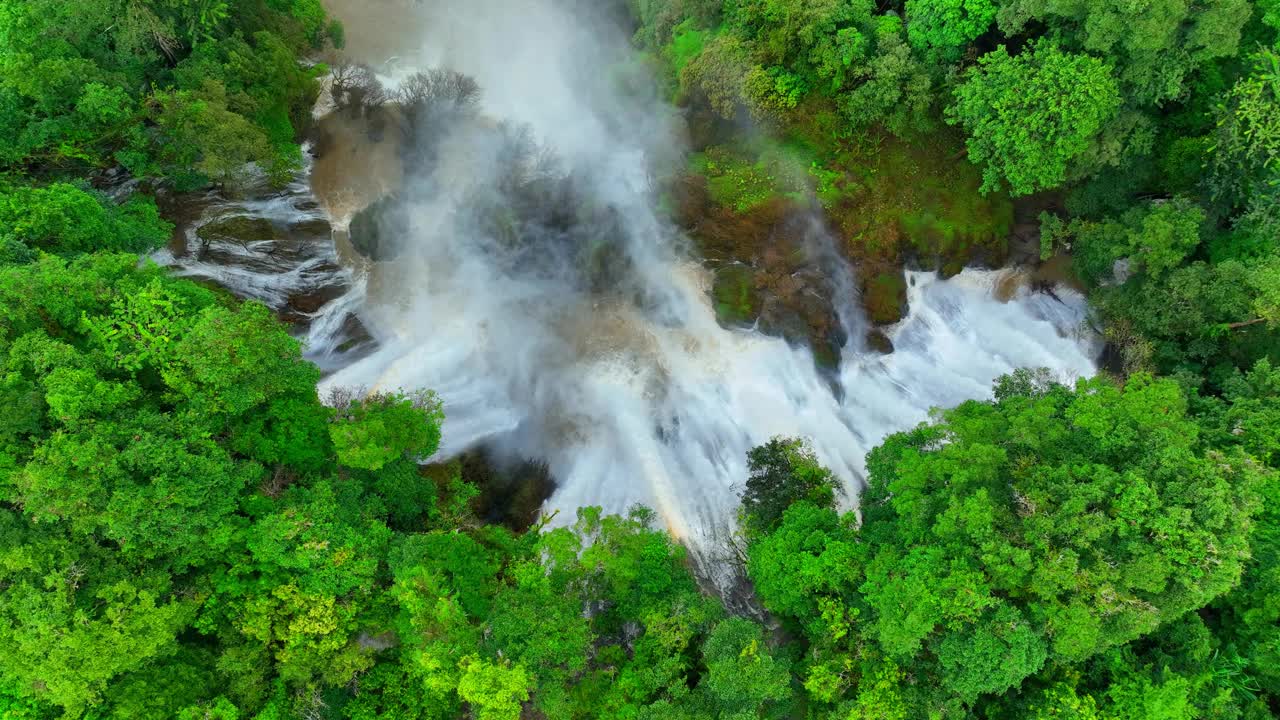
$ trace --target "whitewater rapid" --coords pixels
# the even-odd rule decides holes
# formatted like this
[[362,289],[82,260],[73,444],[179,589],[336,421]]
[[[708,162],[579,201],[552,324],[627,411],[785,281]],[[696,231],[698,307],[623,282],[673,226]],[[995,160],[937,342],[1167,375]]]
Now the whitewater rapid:
[[[927,420],[930,409],[991,396],[992,380],[1020,367],[1047,367],[1064,383],[1094,374],[1098,340],[1085,326],[1087,305],[1079,293],[1060,287],[1054,296],[1022,288],[1007,303],[996,298],[996,289],[1013,271],[968,270],[944,282],[933,273],[907,272],[910,314],[888,332],[897,350],[887,355],[847,347],[837,372],[838,390],[816,369],[810,350],[749,331],[720,328],[707,299],[704,274],[692,265],[668,267],[673,288],[689,301],[679,322],[661,325],[626,307],[583,307],[568,333],[549,332],[542,339],[527,336],[546,331],[535,308],[478,297],[464,288],[444,287],[416,299],[419,332],[403,324],[379,338],[380,350],[326,379],[326,385],[379,389],[432,388],[442,396],[447,411],[440,460],[482,445],[547,464],[558,485],[545,510],[571,522],[578,507],[597,506],[619,513],[638,503],[656,509],[670,531],[695,548],[712,554],[725,546],[746,472],[746,451],[779,435],[805,437],[845,486],[844,506],[853,507],[864,476],[866,453],[888,435]],[[512,356],[513,339],[523,336],[527,343]],[[554,358],[543,367],[526,360]],[[537,347],[544,342],[568,347]]]

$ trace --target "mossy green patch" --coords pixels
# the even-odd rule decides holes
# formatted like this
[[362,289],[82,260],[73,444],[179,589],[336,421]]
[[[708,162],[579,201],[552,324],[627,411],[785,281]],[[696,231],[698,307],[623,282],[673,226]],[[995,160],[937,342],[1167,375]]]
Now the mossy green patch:
[[805,197],[810,184],[805,168],[791,149],[778,143],[762,142],[753,147],[737,146],[716,146],[691,156],[690,164],[693,171],[706,177],[711,200],[718,205],[731,208],[740,214],[747,213],[776,198],[782,198],[799,201]]
[[717,148],[712,148],[706,152],[693,155],[692,168],[707,177],[711,199],[717,204],[733,208],[740,213],[745,213],[766,202],[775,192],[773,179],[762,164],[748,161]]
[[788,147],[804,148],[812,158],[809,169],[815,193],[844,240],[847,254],[854,260],[880,266],[900,264],[904,252],[940,266],[966,263],[976,257],[999,259],[1005,253],[1005,240],[1013,225],[1013,204],[1004,193],[981,194],[981,171],[963,158],[963,137],[947,127],[906,140],[878,131],[851,133],[844,131],[837,112],[818,100],[795,117],[804,118],[789,128]]
[[718,319],[724,325],[750,325],[760,312],[760,302],[754,287],[754,272],[750,267],[740,264],[730,264],[716,270],[713,285],[713,296]]
[[[803,118],[775,138],[757,137],[713,146],[691,157],[691,174],[699,183],[686,182],[686,223],[704,256],[714,264],[722,264],[712,287],[717,313],[724,324],[746,324],[766,307],[761,329],[790,310],[803,320],[772,329],[785,337],[806,337],[815,348],[827,337],[822,314],[796,309],[813,279],[800,274],[808,262],[803,242],[786,225],[787,220],[821,206],[843,254],[852,261],[858,273],[868,317],[877,324],[897,323],[906,311],[907,293],[901,268],[910,263],[935,268],[950,276],[972,263],[1003,263],[1014,216],[1012,201],[1003,193],[981,194],[981,172],[963,157],[963,137],[948,127],[904,141],[883,131],[849,132],[831,107],[820,102],[808,104],[791,117]],[[800,324],[815,332],[799,332]]]
[[232,216],[211,222],[200,227],[197,231],[197,235],[202,241],[222,240],[243,243],[276,240],[281,238],[281,232],[268,219],[245,216]]
[[708,40],[714,37],[714,31],[699,29],[691,17],[674,28],[671,41],[665,49],[665,55],[675,75],[678,76],[685,66],[695,58],[701,54]]
[[887,188],[875,188],[883,196],[893,196],[884,206],[887,215],[897,222],[906,243],[922,257],[936,257],[942,265],[966,259],[975,252],[1003,254],[1006,240],[1013,224],[1013,203],[1003,192],[984,195],[980,192],[981,176],[979,169],[958,156],[959,138],[953,146],[944,139],[922,139],[912,143],[893,142],[884,144],[878,157],[880,182],[892,184]]

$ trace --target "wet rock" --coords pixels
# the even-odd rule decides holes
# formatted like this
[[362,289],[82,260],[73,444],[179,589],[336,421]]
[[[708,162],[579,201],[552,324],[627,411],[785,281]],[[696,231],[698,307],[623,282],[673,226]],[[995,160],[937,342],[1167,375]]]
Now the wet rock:
[[721,324],[745,326],[752,325],[760,312],[760,300],[755,288],[756,272],[746,264],[732,263],[721,267],[715,271],[712,290],[717,316]]
[[1132,274],[1132,263],[1131,259],[1126,257],[1118,259],[1113,263],[1111,283],[1117,285],[1121,285],[1127,282]]
[[703,196],[705,183],[690,180],[681,186],[693,194],[676,207],[713,274],[712,298],[719,320],[724,326],[754,326],[760,331],[812,349],[819,367],[835,367],[845,340],[833,302],[832,281],[809,251],[813,227],[806,208],[777,197],[742,213],[710,203]]
[[668,188],[673,221],[680,227],[686,230],[692,230],[707,217],[711,206],[710,193],[707,178],[701,174],[687,173],[677,178]]
[[341,355],[358,355],[360,350],[375,348],[377,344],[368,329],[356,314],[348,314],[344,319],[339,336],[345,339],[335,347],[335,352]]
[[311,315],[319,311],[322,307],[345,294],[348,289],[345,284],[335,283],[289,296],[287,303],[288,308],[293,314],[302,315]]
[[866,347],[873,351],[883,354],[890,354],[894,352],[895,348],[892,341],[885,332],[878,328],[873,328],[867,333],[866,340]]
[[906,314],[908,301],[906,282],[901,272],[884,271],[865,278],[862,292],[863,300],[870,320],[877,325],[887,325],[899,322]]
[[[797,270],[800,263],[791,264],[788,269],[780,266],[790,259],[797,259],[796,251],[801,249],[794,238],[779,232],[790,214],[799,211],[778,198],[743,213],[739,213],[730,208],[701,204],[703,215],[684,218],[703,258],[713,263],[741,262],[754,265],[767,263],[779,269]],[[700,203],[691,200],[684,208],[689,212],[696,212]],[[688,187],[698,188],[696,182]],[[801,260],[804,253],[798,253]]]
[[1032,283],[1053,286],[1063,286],[1071,288],[1083,293],[1087,292],[1086,284],[1076,275],[1072,257],[1064,252],[1059,252],[1047,260],[1039,263],[1032,274]]
[[206,243],[218,240],[244,244],[244,243],[279,240],[284,236],[270,220],[261,217],[233,216],[215,220],[200,227],[195,234]]
[[481,492],[476,501],[475,510],[478,516],[490,523],[500,523],[517,532],[523,532],[538,521],[544,503],[554,491],[554,480],[545,464],[516,460],[503,460],[488,452],[481,450],[468,453],[460,459],[460,478],[477,486]]
[[761,313],[758,326],[761,331],[784,338],[794,344],[810,346],[819,367],[830,368],[838,364],[840,350],[845,339],[834,310],[829,302],[829,295],[822,295],[815,288],[823,287],[826,281],[823,277],[806,277],[795,278],[798,286],[786,289],[791,291],[769,298]]
[[332,232],[332,227],[329,221],[323,218],[315,218],[293,223],[288,226],[288,235],[296,237],[303,237],[315,239],[326,239],[330,237]]
[[396,195],[390,195],[380,199],[357,213],[351,220],[349,234],[352,245],[362,256],[375,261],[385,261],[395,259],[401,252],[398,240],[408,235],[411,221],[408,209],[400,197]]
[[1062,197],[1055,193],[1041,193],[1036,195],[1019,197],[1013,200],[1014,210],[1014,219],[1012,228],[1008,238],[1008,254],[1005,263],[1015,266],[1037,266],[1041,261],[1041,223],[1040,216],[1045,213],[1060,214],[1065,211]]
[[939,269],[939,276],[944,279],[949,279],[958,275],[965,269],[965,262],[961,260],[951,260],[943,263]]
[[1029,223],[1016,225],[1009,240],[1008,264],[1016,266],[1033,266],[1041,260],[1041,249],[1040,232],[1038,224],[1033,225]]

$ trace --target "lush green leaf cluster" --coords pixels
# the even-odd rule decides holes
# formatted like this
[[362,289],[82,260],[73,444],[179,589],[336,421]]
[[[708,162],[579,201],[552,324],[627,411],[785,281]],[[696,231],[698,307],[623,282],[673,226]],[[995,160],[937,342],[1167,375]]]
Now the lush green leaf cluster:
[[306,127],[316,90],[313,71],[299,64],[298,53],[325,42],[325,15],[318,0],[202,0],[193,3],[170,0],[94,0],[72,3],[55,0],[8,0],[0,4],[0,170],[33,170],[42,175],[122,165],[137,177],[157,177],[183,188],[234,181],[245,161],[255,161],[278,177],[287,177],[300,159],[295,139]]
[[[800,674],[810,699],[838,717],[1060,717],[1070,705],[1084,717],[1233,717],[1257,706],[1262,683],[1271,683],[1275,604],[1259,595],[1274,584],[1275,475],[1266,465],[1274,445],[1277,401],[1271,367],[1265,364],[1246,377],[1230,399],[1199,400],[1196,412],[1176,382],[1135,374],[1123,388],[1102,377],[1068,388],[1024,370],[999,382],[995,402],[971,402],[938,414],[934,422],[890,438],[868,456],[869,486],[861,497],[859,519],[798,496],[773,530],[753,537],[748,547],[748,570],[764,607],[794,627],[808,647]],[[1217,602],[1236,616],[1221,617]]]
[[106,197],[67,183],[55,183],[45,187],[17,186],[7,190],[0,187],[0,239],[8,262],[33,259],[35,250],[64,255],[102,251],[139,253],[149,251],[169,240],[172,226],[160,218],[155,202],[145,197],[135,196],[119,204]]
[[1087,151],[1089,144],[1118,111],[1122,99],[1109,67],[1091,55],[1066,52],[1046,41],[1014,57],[1009,55],[1004,46],[982,57],[967,81],[956,89],[956,100],[949,119],[964,126],[970,137],[968,147],[971,160],[985,165],[984,189],[994,189],[1005,181],[1014,194],[1023,195],[1061,185],[1067,178],[1072,165]]
[[523,535],[477,522],[468,509],[477,492],[452,466],[425,472],[417,464],[438,449],[442,414],[434,396],[335,393],[326,407],[315,393],[320,374],[264,306],[235,301],[124,254],[79,254],[69,259],[41,252],[32,262],[0,266],[0,392],[7,411],[0,425],[0,693],[10,717],[184,717],[517,718],[527,711],[560,718],[786,717],[793,706],[791,662],[754,622],[732,618],[696,585],[683,548],[653,525],[653,512],[639,508],[623,518],[584,508],[573,525],[552,530],[540,526]]

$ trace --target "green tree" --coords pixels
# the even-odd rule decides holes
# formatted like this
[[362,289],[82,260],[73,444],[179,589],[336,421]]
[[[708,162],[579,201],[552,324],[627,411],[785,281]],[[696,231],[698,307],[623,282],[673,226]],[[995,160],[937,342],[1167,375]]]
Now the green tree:
[[102,703],[108,688],[119,676],[173,654],[175,637],[190,621],[194,609],[191,601],[178,598],[166,573],[136,572],[118,562],[110,548],[70,537],[56,528],[33,528],[17,514],[0,509],[0,536],[4,561],[0,563],[0,642],[0,681],[18,696],[58,707],[73,718]]
[[908,32],[912,45],[918,48],[936,50],[945,60],[954,61],[967,46],[987,31],[995,19],[997,6],[989,0],[907,0],[905,7]]
[[295,140],[306,127],[317,87],[311,70],[298,65],[297,55],[323,42],[324,12],[318,0],[261,3],[244,0],[202,0],[196,3],[167,0],[87,0],[74,6],[54,0],[8,0],[0,5],[0,138],[0,168],[23,169],[38,164],[58,173],[121,164],[137,176],[161,176],[188,190],[212,180],[224,182],[239,174],[242,162],[255,161],[280,180],[297,167],[300,157]]
[[763,533],[773,530],[782,519],[783,512],[797,501],[807,500],[820,507],[832,507],[838,483],[831,472],[820,464],[810,446],[802,440],[776,438],[748,452],[749,475],[742,496],[742,512],[748,528],[753,531]]
[[746,98],[746,81],[751,69],[750,59],[742,42],[733,35],[722,35],[708,42],[699,54],[684,65],[679,74],[681,93],[687,97],[695,94],[703,98],[718,115],[729,120],[737,116]]
[[1249,0],[1223,0],[1219,2],[1187,2],[1183,0],[1154,0],[1140,4],[1097,2],[1062,3],[1051,0],[1009,0],[1000,3],[999,25],[1006,36],[1013,37],[1025,31],[1033,21],[1042,23],[1069,48],[1104,57],[1115,69],[1126,100],[1136,105],[1155,106],[1180,97],[1197,70],[1215,59],[1235,55],[1239,46],[1242,31],[1251,11]]
[[1267,185],[1275,183],[1280,171],[1280,89],[1280,54],[1264,48],[1256,55],[1254,71],[1237,82],[1217,107],[1217,127],[1210,150],[1210,188],[1215,196],[1233,204],[1243,203],[1251,194],[1264,190]]
[[1072,250],[1075,267],[1088,282],[1096,284],[1113,280],[1116,261],[1127,260],[1125,275],[1141,273],[1156,279],[1182,266],[1201,244],[1202,232],[1207,222],[1207,215],[1201,207],[1184,198],[1177,198],[1169,201],[1159,201],[1135,206],[1116,219],[1107,218],[1100,221],[1075,220],[1048,233],[1060,244],[1068,244]]
[[1107,64],[1091,56],[1064,51],[1052,43],[1042,42],[1012,57],[1003,46],[979,59],[979,64],[955,91],[955,102],[948,110],[948,121],[963,126],[970,137],[967,144],[970,160],[984,166],[984,192],[1007,185],[1013,195],[1023,195],[1059,186],[1082,170],[1075,163],[1121,107],[1121,96]]
[[370,513],[357,485],[325,480],[310,487],[297,486],[286,490],[279,504],[260,494],[244,500],[251,523],[237,523],[231,547],[224,556],[226,567],[213,576],[212,595],[205,601],[195,627],[220,643],[219,671],[228,679],[230,697],[244,708],[259,708],[271,696],[276,678],[298,691],[315,691],[327,686],[341,686],[373,665],[371,654],[360,642],[361,631],[378,632],[374,609],[380,569],[393,533]]
[[837,94],[837,102],[854,129],[861,129],[880,123],[899,136],[909,136],[912,132],[928,129],[933,121],[931,115],[936,92],[926,66],[911,51],[901,19],[894,15],[877,16],[868,31],[872,47],[864,64],[849,69],[847,74],[851,79],[847,91]]
[[1248,539],[1262,472],[1256,462],[1238,450],[1206,447],[1176,382],[1135,375],[1123,389],[1103,379],[1082,381],[1072,390],[1025,371],[997,384],[995,403],[971,402],[938,414],[934,423],[890,438],[868,456],[869,486],[862,499],[863,523],[856,537],[829,512],[801,502],[788,510],[780,527],[751,545],[749,568],[765,606],[798,621],[826,659],[827,673],[839,668],[840,656],[867,644],[912,671],[922,692],[933,682],[966,703],[1014,687],[1049,662],[1079,662],[1144,635],[1227,592],[1239,579],[1249,554]]
[[791,699],[790,674],[786,661],[773,656],[765,646],[763,632],[759,625],[740,618],[732,618],[720,622],[712,631],[704,646],[704,661],[707,666],[707,674],[699,689],[705,689],[712,699],[717,717],[736,720],[754,720],[758,718],[781,718],[789,716]]
[[119,205],[105,198],[66,183],[56,183],[47,187],[19,187],[8,190],[0,189],[0,235],[29,248],[64,255],[98,251],[143,253],[155,249],[169,239],[173,226],[160,218],[155,203],[147,198],[137,197]]
[[398,459],[406,457],[425,459],[435,452],[439,445],[443,415],[440,402],[434,394],[427,392],[411,394],[375,394],[358,400],[345,392],[334,394],[335,414],[329,432],[341,463],[349,467],[375,471]]
[[477,720],[517,720],[521,717],[522,703],[528,699],[528,681],[525,673],[519,666],[511,667],[490,663],[474,658],[465,658],[462,662],[463,669],[458,689],[460,697],[469,704]]

